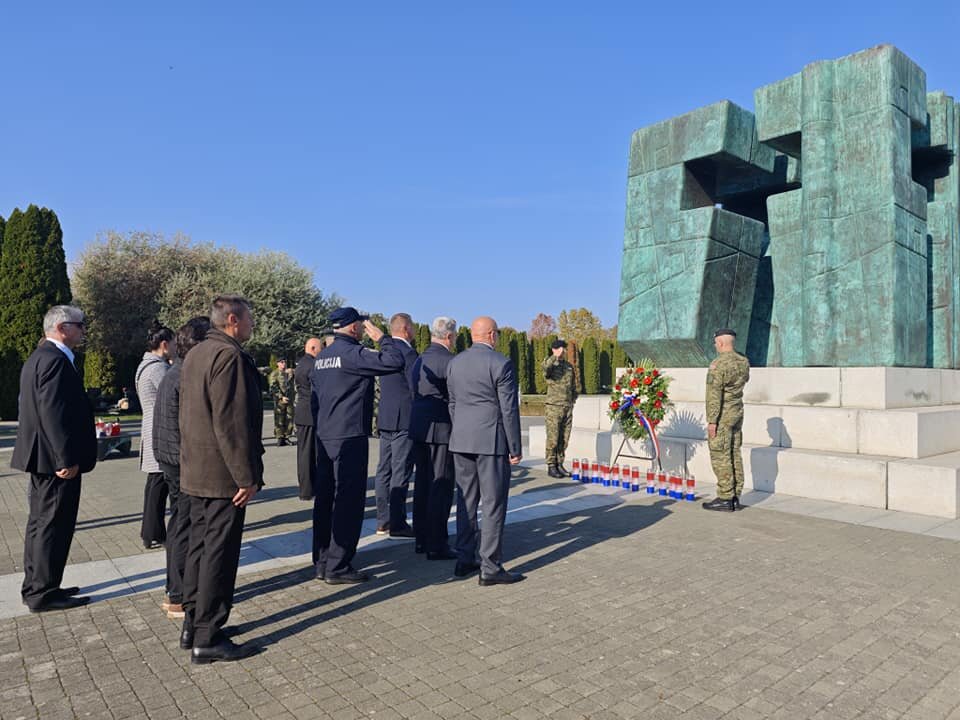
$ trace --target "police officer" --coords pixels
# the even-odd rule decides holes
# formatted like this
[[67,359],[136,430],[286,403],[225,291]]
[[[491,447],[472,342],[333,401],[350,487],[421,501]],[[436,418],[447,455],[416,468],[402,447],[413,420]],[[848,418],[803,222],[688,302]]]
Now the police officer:
[[[394,340],[384,334],[364,316],[351,307],[342,307],[332,312],[330,318],[335,340],[317,356],[311,378],[316,410],[315,423],[317,442],[317,490],[316,505],[318,516],[313,538],[317,577],[331,584],[358,583],[369,579],[367,575],[356,570],[351,564],[361,532],[367,484],[369,415],[372,409],[366,401],[375,376],[394,372],[403,367],[404,359]],[[381,345],[380,352],[362,347],[360,341],[364,330],[371,339]]]
[[734,350],[736,333],[727,327],[716,330],[714,342],[718,357],[709,365],[706,383],[706,414],[708,425],[708,443],[712,467],[717,479],[717,498],[703,503],[703,509],[732,512],[740,507],[739,498],[743,488],[744,476],[741,453],[743,414],[743,389],[749,378],[749,361]]
[[549,477],[560,478],[570,475],[563,466],[565,451],[568,446],[572,423],[572,413],[577,394],[574,368],[564,357],[566,342],[559,339],[551,344],[551,355],[543,361],[542,367],[547,383],[547,390],[544,410],[546,430],[546,459]]

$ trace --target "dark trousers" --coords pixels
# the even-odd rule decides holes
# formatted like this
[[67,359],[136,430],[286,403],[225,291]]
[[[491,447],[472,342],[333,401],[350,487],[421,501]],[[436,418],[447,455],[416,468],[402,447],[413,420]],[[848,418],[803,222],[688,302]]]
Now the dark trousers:
[[206,498],[189,496],[190,532],[183,584],[183,605],[186,613],[184,627],[194,629],[194,647],[209,647],[221,641],[221,630],[227,622],[232,606],[240,554],[245,508],[237,508],[229,498]]
[[331,440],[317,440],[318,458],[317,491],[315,502],[314,551],[317,564],[322,564],[327,578],[349,571],[355,554],[362,528],[367,483],[368,441],[366,436]]
[[[462,562],[475,562],[478,555],[482,574],[491,575],[502,569],[502,539],[505,522],[510,478],[510,467],[507,455],[490,455],[453,453],[457,486],[460,490],[457,506],[457,531],[456,550]],[[477,517],[477,509],[481,502],[483,507],[483,527],[481,532]]]
[[308,500],[315,496],[315,482],[317,461],[316,454],[316,436],[313,426],[296,425],[295,429],[297,442],[297,472],[299,491],[299,499]]
[[24,579],[21,591],[23,603],[31,608],[36,608],[53,599],[60,587],[75,528],[81,490],[81,475],[67,481],[52,475],[30,474],[29,512],[24,541]]
[[162,472],[150,472],[147,476],[144,492],[144,501],[141,532],[141,536],[144,546],[148,547],[155,542],[163,543],[166,539],[165,517],[168,491],[167,483]]
[[454,461],[446,443],[440,444],[418,442],[413,445],[416,470],[414,494],[413,525],[417,544],[421,545],[429,552],[442,552],[448,549],[448,539],[447,526],[454,493]]
[[180,467],[160,463],[168,488],[170,504],[170,514],[167,525],[166,556],[167,567],[166,584],[167,593],[171,603],[182,603],[184,569],[189,542],[190,520],[190,505],[189,496],[180,492]]
[[388,523],[392,529],[398,529],[407,525],[406,516],[406,503],[409,483],[413,468],[412,441],[407,430],[390,431],[380,430],[380,456],[376,473],[375,488],[377,515],[377,522],[380,527]]

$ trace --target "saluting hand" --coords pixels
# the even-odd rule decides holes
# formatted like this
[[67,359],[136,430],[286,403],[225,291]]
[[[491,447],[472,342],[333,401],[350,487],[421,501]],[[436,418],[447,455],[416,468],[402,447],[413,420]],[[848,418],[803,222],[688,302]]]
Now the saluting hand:
[[379,328],[368,319],[368,320],[363,321],[363,326],[367,335],[374,342],[379,342],[382,338],[384,334]]

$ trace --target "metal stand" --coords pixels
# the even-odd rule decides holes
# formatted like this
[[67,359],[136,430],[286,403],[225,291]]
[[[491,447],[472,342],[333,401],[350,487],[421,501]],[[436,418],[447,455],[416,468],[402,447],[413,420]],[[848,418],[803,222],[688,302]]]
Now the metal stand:
[[643,460],[655,460],[660,471],[662,471],[662,464],[659,457],[655,458],[651,456],[640,456],[623,453],[623,448],[629,438],[625,435],[611,463],[611,464],[616,464],[621,457]]

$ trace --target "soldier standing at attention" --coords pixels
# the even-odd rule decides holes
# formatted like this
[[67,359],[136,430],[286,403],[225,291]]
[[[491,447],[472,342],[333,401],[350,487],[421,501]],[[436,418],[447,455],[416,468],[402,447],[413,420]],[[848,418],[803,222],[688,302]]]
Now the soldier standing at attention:
[[292,371],[287,369],[286,359],[277,359],[277,368],[269,375],[269,389],[274,402],[274,430],[278,446],[285,446],[289,444],[288,439],[294,431],[293,424],[294,397],[295,393],[294,375]]
[[748,359],[734,350],[735,333],[732,329],[723,328],[716,331],[714,341],[717,357],[709,366],[706,382],[706,409],[708,440],[712,467],[717,479],[717,498],[703,503],[703,509],[730,512],[740,508],[739,498],[743,488],[744,476],[741,453],[743,414],[743,389],[749,378],[750,371]]
[[558,339],[551,344],[551,355],[543,361],[542,366],[547,382],[547,390],[545,404],[546,444],[546,460],[548,467],[548,476],[555,478],[569,477],[569,473],[563,466],[564,456],[569,440],[572,422],[572,414],[577,394],[574,367],[563,357],[567,342]]

